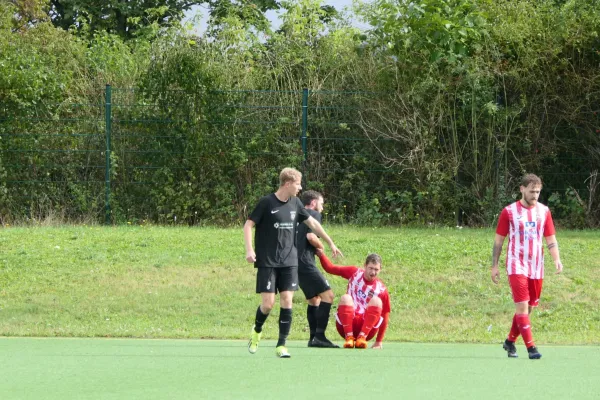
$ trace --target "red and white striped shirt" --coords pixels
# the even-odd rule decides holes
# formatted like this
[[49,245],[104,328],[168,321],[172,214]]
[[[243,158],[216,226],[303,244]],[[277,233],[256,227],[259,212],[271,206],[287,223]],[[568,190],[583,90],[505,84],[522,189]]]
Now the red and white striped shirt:
[[354,310],[357,315],[365,313],[369,301],[374,297],[379,297],[382,301],[382,314],[390,313],[391,309],[390,300],[387,288],[378,277],[369,282],[364,279],[365,270],[354,266],[341,266],[333,265],[326,255],[322,253],[319,256],[322,266],[328,273],[340,276],[348,279],[347,294],[351,296],[354,304]]
[[507,250],[506,265],[508,275],[524,275],[532,279],[544,279],[544,255],[542,238],[554,235],[555,229],[549,208],[541,203],[529,208],[525,207],[518,201],[504,208],[500,215],[496,231],[498,235],[510,237]]
[[383,304],[382,312],[385,313],[390,311],[389,300],[387,290],[384,284],[377,277],[370,282],[364,280],[364,269],[357,268],[348,281],[347,292],[352,298],[354,305],[355,314],[364,314],[370,300],[374,297],[380,297]]
[[347,293],[353,298],[355,316],[364,314],[368,304],[372,297],[376,296],[380,298],[382,302],[382,321],[378,331],[376,341],[381,342],[383,341],[389,320],[389,315],[391,311],[390,297],[387,289],[383,283],[378,277],[369,282],[365,281],[364,276],[364,270],[355,266],[334,266],[324,253],[320,253],[319,257],[322,267],[329,273],[347,278],[348,282]]

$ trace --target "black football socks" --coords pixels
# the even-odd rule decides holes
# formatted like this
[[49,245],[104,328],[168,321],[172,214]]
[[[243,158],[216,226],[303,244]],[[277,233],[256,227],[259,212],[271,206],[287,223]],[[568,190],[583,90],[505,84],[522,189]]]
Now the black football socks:
[[288,336],[290,331],[292,320],[292,309],[280,308],[279,331],[279,338],[276,347],[285,345]]
[[317,326],[317,316],[319,307],[318,306],[308,305],[307,308],[307,318],[309,326],[310,333],[310,337],[309,340],[312,340],[315,335]]
[[331,307],[332,305],[331,303],[321,302],[318,308],[317,315],[317,321],[316,336],[321,339],[325,339],[325,333],[328,325]]
[[261,310],[260,306],[259,306],[256,312],[255,322],[255,326],[254,328],[255,332],[259,333],[262,332],[262,328],[269,314],[263,314]]

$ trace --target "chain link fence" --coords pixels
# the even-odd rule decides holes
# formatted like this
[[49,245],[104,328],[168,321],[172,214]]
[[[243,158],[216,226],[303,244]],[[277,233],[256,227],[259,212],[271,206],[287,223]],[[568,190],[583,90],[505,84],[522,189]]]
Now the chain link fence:
[[[321,191],[326,197],[326,221],[333,222],[396,223],[462,223],[466,184],[456,177],[456,171],[437,171],[448,178],[439,184],[416,182],[424,176],[396,162],[390,154],[413,152],[392,135],[372,134],[365,122],[372,104],[385,98],[386,94],[346,91],[219,91],[207,93],[190,93],[179,91],[153,93],[139,90],[107,87],[88,97],[94,101],[80,104],[23,104],[6,100],[15,96],[0,95],[0,214],[2,219],[16,221],[54,217],[62,221],[102,221],[107,224],[146,220],[159,223],[233,223],[244,219],[259,197],[276,189],[279,169],[291,165],[304,172],[304,188]],[[582,202],[596,197],[594,172],[599,168],[597,157],[583,157],[575,138],[572,143],[562,143],[558,151],[543,157],[544,201],[551,201],[556,192],[566,208],[565,201]],[[494,181],[489,183],[496,208],[502,204],[499,188],[508,182],[507,192],[515,192],[514,182],[499,170]],[[496,154],[496,168],[507,170],[502,164],[506,154]]]

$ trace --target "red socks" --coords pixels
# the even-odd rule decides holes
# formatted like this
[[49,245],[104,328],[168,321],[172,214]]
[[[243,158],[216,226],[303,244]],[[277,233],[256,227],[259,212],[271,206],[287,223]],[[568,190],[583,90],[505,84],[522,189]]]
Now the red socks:
[[516,313],[513,317],[513,319],[511,329],[509,334],[507,338],[508,341],[514,342],[517,340],[520,335],[520,331],[517,322]]
[[373,306],[368,306],[365,312],[364,321],[361,330],[358,337],[362,336],[367,337],[375,325],[380,319],[382,311],[382,308]]
[[523,338],[525,344],[527,348],[535,345],[532,334],[529,316],[528,314],[516,314],[515,317],[519,330]]
[[353,336],[353,330],[354,310],[353,306],[344,305],[340,305],[337,312],[339,321],[343,327],[345,337]]

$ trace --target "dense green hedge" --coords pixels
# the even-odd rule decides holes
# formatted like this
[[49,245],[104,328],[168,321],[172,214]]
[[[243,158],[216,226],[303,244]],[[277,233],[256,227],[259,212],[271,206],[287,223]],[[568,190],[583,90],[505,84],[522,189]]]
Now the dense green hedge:
[[[600,161],[600,11],[592,0],[552,1],[425,0],[420,3],[380,0],[354,11],[352,15],[332,14],[316,0],[303,0],[284,4],[283,23],[278,32],[257,29],[250,17],[233,13],[217,20],[201,37],[176,29],[146,29],[129,40],[104,32],[64,31],[43,20],[15,25],[15,9],[4,3],[0,6],[0,218],[3,223],[56,218],[69,221],[104,220],[105,190],[105,84],[112,84],[111,221],[121,223],[148,220],[161,223],[240,223],[260,196],[275,189],[277,172],[286,165],[305,171],[306,186],[325,192],[327,221],[369,224],[492,224],[502,206],[513,200],[521,174],[534,171],[544,178],[543,201],[551,206],[559,223],[573,227],[599,226],[600,194],[597,178]],[[302,88],[309,88],[306,153],[302,145]],[[349,24],[350,17],[367,19],[374,28],[363,33]]]

